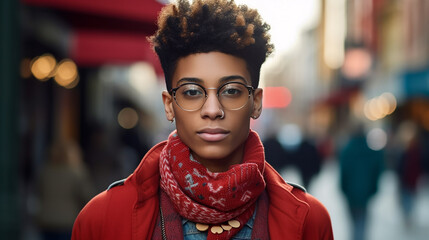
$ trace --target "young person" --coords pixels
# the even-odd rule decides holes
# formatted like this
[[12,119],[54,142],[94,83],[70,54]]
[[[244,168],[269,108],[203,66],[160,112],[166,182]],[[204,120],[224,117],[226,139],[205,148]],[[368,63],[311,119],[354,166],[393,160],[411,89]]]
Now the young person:
[[258,88],[260,67],[272,50],[268,34],[269,26],[263,22],[257,11],[228,0],[196,0],[192,3],[182,0],[168,5],[160,13],[157,33],[150,39],[163,67],[167,88],[162,94],[167,119],[175,122],[176,128],[165,141],[155,146],[145,155],[137,169],[128,178],[113,185],[90,201],[75,221],[72,239],[270,239],[333,239],[330,217],[322,204],[303,189],[285,183],[281,176],[264,160],[264,149],[256,132],[250,129],[250,119],[259,117],[262,110],[262,89]]

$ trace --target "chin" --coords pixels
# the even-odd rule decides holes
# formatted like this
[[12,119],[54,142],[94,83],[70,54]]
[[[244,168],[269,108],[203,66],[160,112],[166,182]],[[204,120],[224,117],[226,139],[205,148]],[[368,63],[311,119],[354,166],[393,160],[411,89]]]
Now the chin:
[[220,146],[216,146],[210,145],[212,146],[203,146],[205,147],[199,146],[199,147],[198,151],[193,151],[198,157],[206,159],[211,159],[215,160],[218,159],[222,159],[226,158],[229,154],[231,154],[230,149],[225,149],[225,147]]
[[226,149],[223,149],[215,147],[210,147],[202,149],[195,153],[199,156],[203,158],[210,159],[222,159],[227,157],[228,155],[225,150]]

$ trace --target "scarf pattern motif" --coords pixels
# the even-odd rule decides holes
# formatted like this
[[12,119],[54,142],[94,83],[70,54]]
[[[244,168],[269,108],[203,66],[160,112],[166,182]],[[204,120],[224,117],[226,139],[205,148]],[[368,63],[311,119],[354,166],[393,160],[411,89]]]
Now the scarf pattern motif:
[[170,135],[167,143],[160,155],[160,164],[161,186],[171,200],[176,210],[181,216],[186,218],[191,221],[209,224],[218,224],[229,220],[241,215],[252,206],[265,188],[265,182],[263,178],[264,164],[264,154],[262,144],[257,133],[251,130],[245,144],[245,150],[243,158],[243,163],[231,166],[227,172],[213,173],[193,158],[188,147],[181,141],[176,131],[173,131]]

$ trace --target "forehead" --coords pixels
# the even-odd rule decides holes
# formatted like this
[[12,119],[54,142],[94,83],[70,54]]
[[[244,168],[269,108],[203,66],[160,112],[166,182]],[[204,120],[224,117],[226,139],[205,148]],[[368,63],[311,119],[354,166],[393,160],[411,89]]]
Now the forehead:
[[218,86],[221,80],[229,76],[242,76],[247,84],[251,84],[250,74],[247,68],[246,62],[242,59],[231,55],[218,52],[210,52],[208,53],[198,53],[189,55],[178,60],[177,65],[172,78],[172,86],[175,88],[180,80],[186,78],[193,78],[200,79],[203,84],[209,87],[212,86]]

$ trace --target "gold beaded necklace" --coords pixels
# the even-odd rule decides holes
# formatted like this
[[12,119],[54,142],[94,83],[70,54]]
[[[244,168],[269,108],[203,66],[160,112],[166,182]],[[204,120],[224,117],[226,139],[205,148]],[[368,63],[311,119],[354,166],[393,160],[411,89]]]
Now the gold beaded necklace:
[[210,227],[210,231],[214,234],[220,234],[224,231],[228,231],[232,229],[233,228],[239,228],[241,224],[240,223],[238,220],[229,220],[229,221],[223,224],[211,226],[207,224],[200,223],[196,223],[196,229],[202,232],[207,231]]

